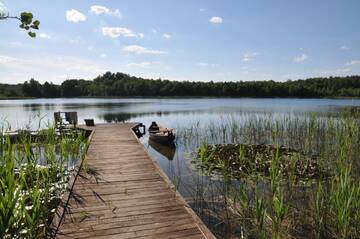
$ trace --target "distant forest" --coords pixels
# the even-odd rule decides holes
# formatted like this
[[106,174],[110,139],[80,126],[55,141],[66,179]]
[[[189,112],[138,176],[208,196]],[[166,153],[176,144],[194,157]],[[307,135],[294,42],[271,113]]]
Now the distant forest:
[[282,82],[268,81],[211,82],[199,82],[177,81],[145,79],[128,75],[123,73],[114,73],[108,72],[97,77],[93,80],[71,79],[64,81],[61,85],[57,85],[47,82],[42,84],[33,79],[26,81],[22,84],[13,85],[9,84],[0,84],[0,98],[18,98],[22,97],[41,98],[74,97],[181,97],[283,97],[313,98],[330,97],[360,97],[360,76],[333,77],[323,78],[312,78],[304,80],[298,80]]

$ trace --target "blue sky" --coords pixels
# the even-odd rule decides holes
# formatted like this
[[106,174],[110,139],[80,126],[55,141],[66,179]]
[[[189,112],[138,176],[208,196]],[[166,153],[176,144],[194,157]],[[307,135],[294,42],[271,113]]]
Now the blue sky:
[[274,80],[278,81],[319,76],[360,74],[360,0],[305,0],[299,1],[277,0],[181,0],[128,0],[84,1],[0,0],[0,10],[16,15],[23,11],[31,11],[41,23],[37,38],[31,39],[19,27],[15,20],[0,21],[0,83],[15,83],[22,82],[33,77],[41,82],[48,81],[59,83],[70,78],[80,78],[91,79],[106,71],[122,72],[141,77],[175,80],[218,81],[261,80]]

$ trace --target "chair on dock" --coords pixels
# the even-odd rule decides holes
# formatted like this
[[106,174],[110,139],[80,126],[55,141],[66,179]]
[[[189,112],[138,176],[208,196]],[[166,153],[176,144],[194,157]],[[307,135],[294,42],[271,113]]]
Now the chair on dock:
[[62,112],[58,111],[60,112],[54,112],[54,117],[55,127],[58,132],[61,133],[65,131],[69,131],[72,127],[72,129],[76,128],[78,121],[78,119],[77,112]]
[[67,122],[75,127],[77,124],[78,123],[78,119],[77,112],[65,112],[65,118]]

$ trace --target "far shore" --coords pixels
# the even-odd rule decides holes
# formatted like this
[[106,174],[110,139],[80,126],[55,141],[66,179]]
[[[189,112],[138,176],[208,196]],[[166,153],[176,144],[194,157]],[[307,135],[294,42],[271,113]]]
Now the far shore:
[[0,100],[25,100],[48,99],[334,99],[345,100],[353,99],[355,100],[360,99],[360,97],[267,97],[263,96],[255,97],[240,97],[242,96],[236,97],[229,97],[222,96],[224,97],[212,96],[123,96],[125,97],[117,96],[89,96],[67,97],[61,97],[47,98],[25,97],[26,96],[20,97],[6,97],[0,96]]

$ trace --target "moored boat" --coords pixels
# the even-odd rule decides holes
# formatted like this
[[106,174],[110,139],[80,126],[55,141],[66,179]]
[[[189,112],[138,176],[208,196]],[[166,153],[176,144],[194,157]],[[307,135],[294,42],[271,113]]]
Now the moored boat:
[[172,129],[157,125],[156,122],[152,122],[152,123],[148,130],[149,132],[149,140],[152,140],[158,143],[169,146],[174,146],[175,134],[173,129]]

